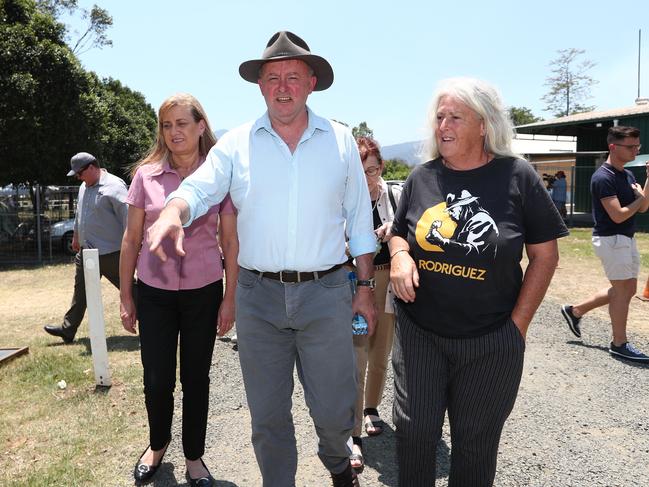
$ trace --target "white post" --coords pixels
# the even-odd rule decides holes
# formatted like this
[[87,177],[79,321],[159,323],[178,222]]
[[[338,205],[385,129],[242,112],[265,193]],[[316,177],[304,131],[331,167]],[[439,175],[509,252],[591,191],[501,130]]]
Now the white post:
[[104,312],[101,292],[99,255],[97,249],[83,249],[83,261],[87,307],[89,318],[89,325],[90,337],[96,384],[100,386],[112,386],[109,368],[105,331]]

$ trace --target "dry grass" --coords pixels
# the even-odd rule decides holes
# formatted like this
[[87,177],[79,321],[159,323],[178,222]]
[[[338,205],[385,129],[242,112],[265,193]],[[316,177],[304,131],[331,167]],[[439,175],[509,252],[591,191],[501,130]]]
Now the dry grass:
[[[77,343],[67,346],[42,331],[43,323],[59,322],[69,303],[74,270],[72,263],[29,270],[8,270],[0,272],[0,347],[29,346],[30,353],[0,367],[0,485],[60,486],[115,485],[120,462],[135,458],[141,452],[146,422],[142,391],[141,367],[137,339],[123,332],[118,315],[118,293],[109,283],[102,282],[111,370],[114,385],[108,390],[95,390],[86,321],[82,326]],[[598,261],[590,249],[590,232],[577,230],[560,241],[561,261],[547,297],[556,302],[575,302],[607,284]],[[649,304],[633,299],[629,327],[631,335],[649,334],[646,317]],[[641,252],[649,256],[649,235],[639,235]],[[649,273],[649,262],[644,260],[640,288]],[[65,390],[57,389],[57,382],[63,378],[68,384]],[[595,310],[599,315],[606,316],[606,310]]]
[[[30,353],[0,367],[0,408],[2,415],[0,422],[0,485],[61,486],[88,485],[108,485],[121,460],[136,457],[143,440],[141,436],[146,427],[141,382],[141,370],[137,337],[125,335],[118,316],[118,292],[108,282],[102,282],[113,387],[107,390],[95,389],[89,341],[87,337],[87,320],[81,327],[78,342],[64,347],[61,340],[45,334],[41,327],[46,323],[59,323],[69,303],[75,266],[68,264],[29,270],[13,270],[0,272],[0,317],[0,347],[29,346]],[[56,384],[62,379],[67,382],[67,388],[61,391]],[[119,448],[125,455],[105,454]]]

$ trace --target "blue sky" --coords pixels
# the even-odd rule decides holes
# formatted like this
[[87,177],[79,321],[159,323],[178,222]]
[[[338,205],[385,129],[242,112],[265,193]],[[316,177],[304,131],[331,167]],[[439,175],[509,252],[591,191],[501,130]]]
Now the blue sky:
[[166,97],[178,91],[190,92],[204,104],[214,130],[231,128],[261,115],[265,108],[257,86],[240,79],[237,68],[242,61],[260,57],[268,39],[277,30],[290,30],[305,39],[313,53],[323,56],[334,66],[335,82],[329,90],[312,94],[308,103],[318,114],[354,125],[366,120],[382,146],[424,138],[423,127],[431,95],[439,79],[455,76],[470,76],[485,79],[498,87],[507,106],[527,106],[538,116],[552,118],[539,99],[546,93],[545,79],[550,73],[549,64],[558,49],[574,47],[586,50],[586,57],[598,64],[590,73],[600,83],[593,88],[590,102],[602,110],[632,105],[637,94],[638,29],[642,29],[641,95],[649,98],[649,0],[632,0],[619,4],[604,0],[527,2],[523,1],[384,1],[329,0],[324,2],[241,0],[224,1],[174,0],[78,0],[81,7],[89,8],[97,2],[113,16],[114,24],[108,33],[114,47],[92,50],[80,56],[83,65],[103,77],[110,76],[141,92],[155,110]]

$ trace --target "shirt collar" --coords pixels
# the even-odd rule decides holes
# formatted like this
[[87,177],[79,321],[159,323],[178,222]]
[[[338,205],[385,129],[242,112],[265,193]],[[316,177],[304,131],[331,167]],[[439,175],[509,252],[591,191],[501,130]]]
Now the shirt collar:
[[[313,136],[316,130],[327,132],[331,130],[330,122],[324,118],[317,115],[307,106],[306,106],[308,118],[308,124],[301,139],[307,139]],[[263,116],[256,120],[252,128],[252,133],[256,134],[259,130],[263,129],[272,134],[277,135],[273,128],[267,110]]]
[[617,169],[610,161],[611,160],[606,160],[603,165],[605,169],[609,170],[615,174],[625,173],[624,167],[622,170]]
[[91,186],[85,186],[90,187],[97,187],[102,185],[106,183],[107,174],[107,170],[103,168],[100,168],[100,175],[96,183]]
[[[179,173],[175,169],[170,166],[169,160],[165,160],[155,164],[155,168],[153,168],[150,174],[153,178],[161,175],[165,173],[170,173],[178,175],[180,177]],[[198,163],[197,168],[201,166],[205,159],[201,159]]]
[[172,169],[168,161],[166,160],[165,160],[155,164],[155,169],[154,167],[150,174],[153,177],[161,175],[164,173],[175,173],[177,172],[173,169]]

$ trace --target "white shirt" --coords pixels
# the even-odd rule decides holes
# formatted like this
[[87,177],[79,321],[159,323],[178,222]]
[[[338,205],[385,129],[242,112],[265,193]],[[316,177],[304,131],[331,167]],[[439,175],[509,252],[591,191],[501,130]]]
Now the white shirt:
[[277,272],[281,270],[308,271],[324,270],[346,261],[345,250],[345,231],[352,256],[375,252],[375,242],[369,194],[362,166],[354,138],[346,127],[318,116],[308,109],[308,124],[293,154],[272,127],[267,113],[256,121],[243,125],[225,134],[211,150],[204,164],[182,182],[181,186],[166,199],[181,198],[188,203],[190,210],[188,225],[213,205],[220,202],[229,191],[238,213],[237,224],[240,247],[238,262],[241,267],[268,272]]

